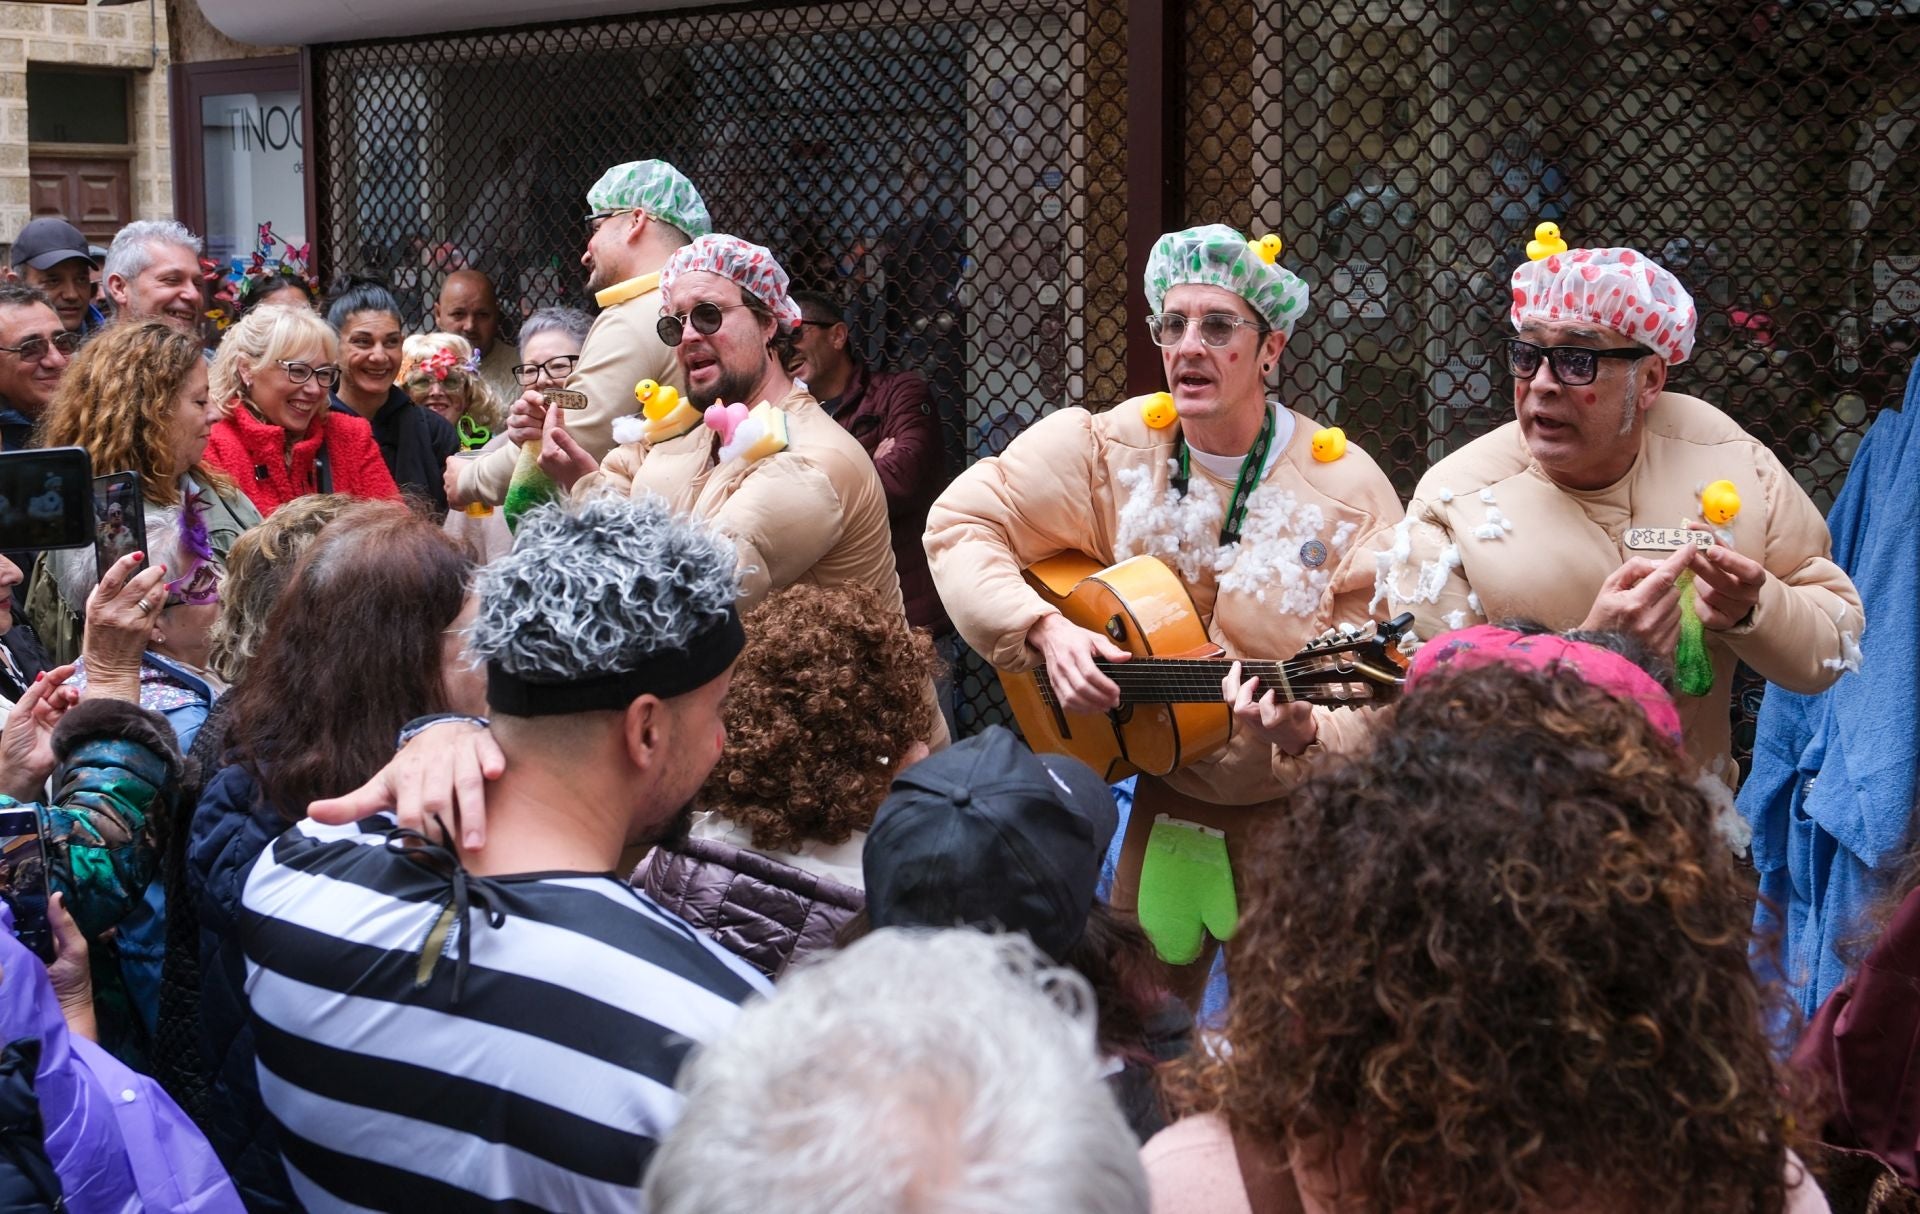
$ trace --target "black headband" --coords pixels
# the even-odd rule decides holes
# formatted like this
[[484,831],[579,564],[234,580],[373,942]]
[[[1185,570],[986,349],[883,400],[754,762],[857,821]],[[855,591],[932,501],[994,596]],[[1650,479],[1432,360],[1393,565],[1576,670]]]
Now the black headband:
[[488,702],[492,712],[510,716],[531,717],[624,709],[640,696],[649,694],[662,699],[675,697],[707,684],[724,672],[744,648],[745,634],[737,611],[731,605],[722,619],[690,638],[685,647],[646,656],[631,670],[558,682],[532,681],[504,670],[496,659],[488,662]]

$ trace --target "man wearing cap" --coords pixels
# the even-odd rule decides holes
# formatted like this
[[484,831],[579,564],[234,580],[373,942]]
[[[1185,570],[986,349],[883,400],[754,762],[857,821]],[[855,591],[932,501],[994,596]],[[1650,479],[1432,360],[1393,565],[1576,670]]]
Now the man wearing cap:
[[[925,541],[934,581],[960,635],[1000,670],[1024,670],[1043,663],[1066,708],[1097,713],[1119,705],[1118,689],[1094,662],[1126,656],[1106,638],[1073,625],[1023,581],[1022,568],[1062,552],[1079,552],[1106,565],[1143,553],[1159,558],[1181,578],[1215,641],[1230,655],[1284,660],[1329,626],[1364,620],[1372,567],[1364,552],[1375,532],[1398,521],[1401,507],[1390,483],[1367,455],[1342,441],[1315,443],[1318,425],[1267,394],[1267,381],[1309,299],[1306,284],[1277,263],[1278,238],[1253,243],[1222,224],[1163,235],[1153,248],[1145,279],[1152,337],[1160,347],[1170,393],[1130,399],[1101,414],[1069,408],[1046,416],[994,457],[969,467],[932,505]],[[1231,680],[1226,692],[1235,705],[1233,737],[1224,749],[1161,779],[1141,779],[1115,892],[1117,905],[1140,904],[1141,919],[1165,959],[1190,968],[1181,985],[1196,995],[1207,961],[1204,937],[1227,938],[1237,915],[1230,872],[1240,837],[1300,775],[1300,753],[1317,740],[1332,748],[1361,733],[1348,714],[1274,702],[1255,684]],[[1205,833],[1212,887],[1203,912],[1179,890],[1171,908],[1144,891],[1141,875],[1159,814],[1178,820],[1171,829]],[[1163,849],[1181,850],[1182,836],[1161,830]]]
[[1696,338],[1695,303],[1674,276],[1635,249],[1543,249],[1538,242],[1513,277],[1508,365],[1514,377],[1515,420],[1445,458],[1422,478],[1402,525],[1378,541],[1376,601],[1388,612],[1413,610],[1421,637],[1485,621],[1528,619],[1554,629],[1622,630],[1687,668],[1682,623],[1697,638],[1701,684],[1679,699],[1687,749],[1703,767],[1733,786],[1738,778],[1730,757],[1730,686],[1738,661],[1792,692],[1817,693],[1857,663],[1864,623],[1859,594],[1829,557],[1830,540],[1822,515],[1769,448],[1707,402],[1666,390],[1668,367],[1686,361]]
[[482,846],[411,833],[382,815],[339,827],[305,819],[264,851],[245,879],[242,936],[262,1093],[300,1208],[317,1211],[512,1208],[610,1212],[641,1209],[639,1189],[654,1147],[684,1106],[672,1084],[689,1050],[728,1031],[743,1001],[770,988],[758,973],[613,874],[622,854],[680,829],[726,738],[721,709],[744,637],[735,604],[734,553],[722,537],[654,502],[598,500],[571,514],[551,505],[529,515],[513,551],[479,573],[468,652],[486,667],[493,734],[505,756],[505,774],[487,790],[488,836]]
[[[587,194],[588,241],[581,259],[588,272],[588,286],[601,308],[565,386],[585,394],[588,405],[565,419],[570,437],[597,460],[614,447],[613,420],[635,412],[635,386],[646,379],[684,389],[684,379],[671,351],[656,332],[661,307],[660,272],[673,252],[712,230],[706,205],[690,181],[664,160],[645,160],[618,165],[606,171]],[[551,482],[533,465],[547,408],[540,393],[529,390],[512,406],[508,442],[477,459],[448,462],[446,492],[455,509],[478,502],[506,507],[509,520],[554,494]],[[528,388],[538,379],[538,368],[514,368],[520,384]],[[520,448],[530,442],[530,455],[522,460]]]
[[46,293],[63,327],[68,331],[87,335],[105,323],[104,316],[92,303],[95,262],[85,237],[71,224],[57,217],[42,217],[28,222],[12,244],[10,276]]

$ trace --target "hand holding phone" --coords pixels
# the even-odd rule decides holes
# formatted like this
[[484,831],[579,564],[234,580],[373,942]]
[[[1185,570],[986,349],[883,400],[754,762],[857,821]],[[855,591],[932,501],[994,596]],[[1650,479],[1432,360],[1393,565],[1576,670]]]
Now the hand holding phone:
[[47,876],[45,855],[39,830],[37,810],[31,808],[0,808],[0,896],[12,910],[15,937],[45,962],[53,962],[55,956],[47,906]]
[[95,477],[92,482],[92,501],[97,577],[103,577],[119,559],[130,554],[144,552],[147,544],[141,479],[137,472],[125,471]]

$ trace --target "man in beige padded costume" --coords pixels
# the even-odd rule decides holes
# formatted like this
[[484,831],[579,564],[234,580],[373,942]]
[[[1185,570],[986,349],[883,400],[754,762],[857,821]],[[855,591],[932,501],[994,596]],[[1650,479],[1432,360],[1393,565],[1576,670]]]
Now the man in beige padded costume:
[[1859,596],[1847,576],[1829,559],[1830,540],[1822,515],[1771,451],[1713,405],[1666,390],[1667,368],[1688,358],[1698,326],[1693,300],[1674,277],[1643,254],[1627,248],[1567,249],[1561,246],[1521,265],[1513,275],[1511,366],[1517,419],[1445,458],[1422,478],[1402,524],[1379,541],[1376,609],[1416,612],[1421,637],[1467,624],[1523,618],[1557,629],[1605,629],[1629,632],[1662,656],[1677,653],[1688,576],[1705,654],[1678,660],[1684,685],[1689,664],[1697,665],[1700,693],[1679,696],[1687,749],[1706,770],[1733,786],[1738,776],[1730,760],[1730,684],[1738,660],[1791,692],[1816,693],[1856,663],[1864,624]]
[[[1306,283],[1276,263],[1277,239],[1251,244],[1229,227],[1211,225],[1163,236],[1155,245],[1145,278],[1154,340],[1161,345],[1172,409],[1163,394],[1125,401],[1098,415],[1076,407],[1048,415],[1013,441],[1002,455],[973,464],[933,504],[925,541],[935,583],[959,633],[997,668],[1020,671],[1044,662],[1066,708],[1095,713],[1118,704],[1118,688],[1097,669],[1094,659],[1124,656],[1102,636],[1073,625],[1023,582],[1022,568],[1067,550],[1107,563],[1148,553],[1175,570],[1205,619],[1210,637],[1232,656],[1285,659],[1330,625],[1364,621],[1374,574],[1368,548],[1376,532],[1400,519],[1399,499],[1375,463],[1355,448],[1328,460],[1314,457],[1315,422],[1267,396],[1265,384],[1307,303]],[[1163,779],[1140,779],[1115,894],[1116,904],[1137,909],[1163,957],[1181,966],[1183,993],[1198,994],[1215,940],[1230,936],[1238,913],[1230,870],[1241,837],[1299,776],[1302,753],[1316,742],[1331,748],[1365,731],[1350,712],[1274,704],[1253,687],[1230,680],[1235,735],[1222,751]],[[1208,874],[1161,880],[1165,874],[1198,866]]]

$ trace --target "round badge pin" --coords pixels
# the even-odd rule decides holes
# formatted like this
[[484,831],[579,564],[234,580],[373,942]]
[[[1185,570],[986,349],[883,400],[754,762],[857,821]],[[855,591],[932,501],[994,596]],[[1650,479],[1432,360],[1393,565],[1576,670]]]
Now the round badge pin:
[[1317,568],[1325,563],[1328,557],[1328,550],[1325,544],[1316,538],[1304,542],[1300,549],[1300,559],[1304,566]]

